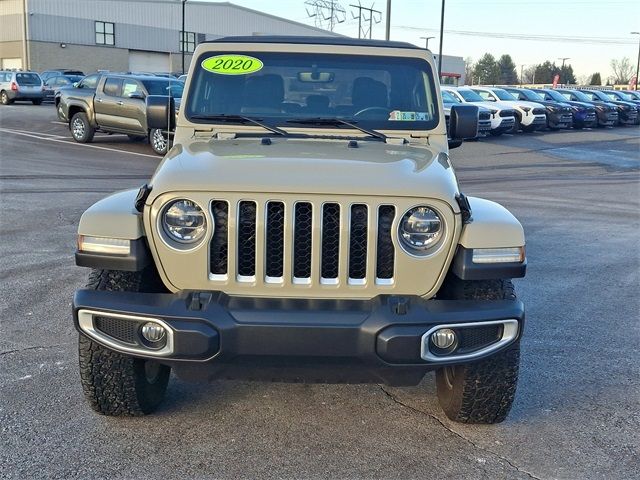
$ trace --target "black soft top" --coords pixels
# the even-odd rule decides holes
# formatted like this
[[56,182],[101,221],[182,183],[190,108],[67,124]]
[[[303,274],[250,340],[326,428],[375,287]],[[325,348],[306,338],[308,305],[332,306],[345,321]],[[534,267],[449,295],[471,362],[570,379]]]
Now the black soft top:
[[417,49],[422,49],[410,43],[405,42],[378,40],[360,39],[345,37],[307,36],[293,36],[279,35],[268,36],[229,36],[207,41],[202,43],[270,43],[328,45],[337,45],[354,46]]

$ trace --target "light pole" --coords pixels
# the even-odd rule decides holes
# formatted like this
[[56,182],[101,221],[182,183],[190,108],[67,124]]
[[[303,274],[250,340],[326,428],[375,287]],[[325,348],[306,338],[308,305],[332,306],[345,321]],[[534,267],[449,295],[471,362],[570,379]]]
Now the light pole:
[[428,51],[428,44],[429,40],[434,38],[436,37],[431,36],[427,37],[421,36],[420,39],[424,39],[426,41],[425,43],[425,47]]
[[638,88],[638,77],[640,73],[640,32],[636,31],[632,32],[629,32],[633,35],[639,35],[639,42],[638,57],[636,70],[635,83],[635,89],[637,92]]
[[564,78],[562,78],[564,71],[565,61],[571,58],[569,57],[560,57],[557,59],[562,60],[562,64],[560,72],[561,80],[563,81],[560,83],[564,83]]
[[444,23],[445,7],[445,0],[442,0],[441,15],[440,38],[439,50],[438,65],[438,72],[439,82],[441,79],[442,62],[443,40]]
[[390,39],[390,32],[391,12],[391,0],[387,0],[386,20],[385,37],[388,42]]
[[519,66],[521,67],[520,72],[520,87],[522,87],[523,83],[523,67],[526,65],[522,64]]
[[185,23],[185,9],[187,0],[182,0],[182,28],[180,38],[181,42],[180,42],[182,53],[181,51],[182,63],[182,74],[185,75],[185,52],[186,48]]

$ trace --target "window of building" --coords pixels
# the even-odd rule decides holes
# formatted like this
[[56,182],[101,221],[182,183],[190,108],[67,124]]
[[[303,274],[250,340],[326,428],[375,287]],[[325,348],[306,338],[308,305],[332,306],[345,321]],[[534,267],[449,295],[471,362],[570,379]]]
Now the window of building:
[[115,34],[114,23],[98,21],[95,21],[95,43],[101,45],[115,45]]
[[189,32],[185,31],[181,32],[179,49],[180,52],[193,53],[195,49],[196,43],[196,32]]

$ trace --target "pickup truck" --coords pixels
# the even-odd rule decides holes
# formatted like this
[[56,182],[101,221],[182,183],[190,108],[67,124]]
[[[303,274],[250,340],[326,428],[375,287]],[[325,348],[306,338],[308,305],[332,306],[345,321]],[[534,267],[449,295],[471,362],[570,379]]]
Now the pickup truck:
[[62,90],[56,104],[58,115],[63,121],[68,122],[72,136],[78,143],[90,143],[96,132],[127,134],[134,142],[148,139],[155,153],[163,155],[167,152],[171,133],[167,130],[148,128],[145,99],[150,95],[166,95],[173,97],[178,108],[184,84],[176,80],[158,77],[115,74],[105,74],[100,77],[95,88],[74,88]]

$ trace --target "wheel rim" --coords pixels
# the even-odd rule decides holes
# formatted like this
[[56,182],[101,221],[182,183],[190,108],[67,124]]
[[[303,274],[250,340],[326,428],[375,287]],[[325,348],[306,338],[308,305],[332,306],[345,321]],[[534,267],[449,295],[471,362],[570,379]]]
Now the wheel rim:
[[444,378],[445,382],[449,390],[453,389],[454,374],[454,370],[452,366],[448,366],[443,368]]
[[6,94],[6,93],[3,92],[2,95],[2,103],[7,103],[8,98]]
[[152,361],[145,361],[144,368],[145,373],[145,377],[148,383],[152,384],[156,382],[160,375],[161,367],[159,363]]
[[164,136],[160,130],[154,130],[153,134],[152,135],[152,142],[153,146],[156,151],[163,152],[166,150],[167,146],[167,142]]
[[74,138],[82,138],[84,135],[85,131],[85,127],[84,123],[81,119],[77,118],[73,120],[72,125],[72,131]]

